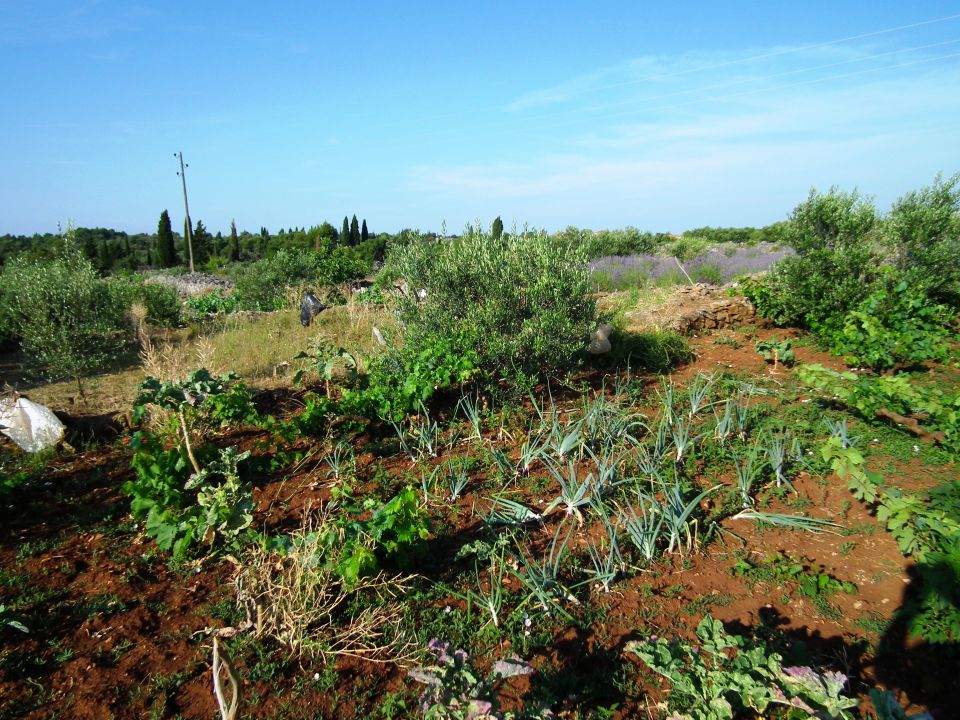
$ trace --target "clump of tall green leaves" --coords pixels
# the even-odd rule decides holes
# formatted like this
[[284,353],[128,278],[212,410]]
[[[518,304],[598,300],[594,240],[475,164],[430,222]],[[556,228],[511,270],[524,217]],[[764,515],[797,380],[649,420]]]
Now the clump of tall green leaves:
[[855,716],[847,711],[858,706],[858,700],[842,695],[847,678],[835,671],[818,672],[808,667],[783,667],[781,656],[760,640],[727,634],[721,622],[707,614],[697,627],[697,645],[658,637],[627,643],[626,651],[635,655],[670,683],[669,706],[677,720],[730,720],[744,713],[765,713],[771,706],[780,705],[804,712],[807,717],[851,719]]
[[405,345],[415,347],[456,338],[469,338],[473,343],[460,349],[474,348],[477,354],[480,368],[494,379],[506,372],[520,371],[528,375],[548,374],[572,366],[594,327],[596,308],[592,298],[586,254],[581,247],[538,231],[504,235],[499,238],[470,227],[462,237],[435,241],[419,240],[394,248],[387,260],[392,272],[407,283],[407,291],[397,300],[401,319],[405,326]]

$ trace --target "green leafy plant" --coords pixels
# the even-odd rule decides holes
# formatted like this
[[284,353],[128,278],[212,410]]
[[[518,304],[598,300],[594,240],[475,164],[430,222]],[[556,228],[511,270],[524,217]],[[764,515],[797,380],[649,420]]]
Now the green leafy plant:
[[216,379],[204,368],[191,372],[185,380],[177,382],[164,382],[152,377],[147,377],[138,388],[138,395],[134,404],[134,421],[139,422],[147,414],[149,404],[173,412],[176,418],[179,437],[196,474],[201,472],[194,455],[191,443],[191,421],[196,411],[206,403],[211,396],[226,394],[229,383],[236,379],[236,375],[231,372]]
[[238,295],[217,289],[205,294],[190,296],[185,302],[186,311],[192,318],[201,319],[213,315],[226,315],[236,311],[240,305]]
[[868,366],[876,370],[885,370],[930,360],[947,361],[951,352],[949,341],[956,334],[949,329],[949,324],[954,315],[947,306],[932,304],[923,289],[911,285],[904,279],[887,288],[882,288],[874,292],[845,317],[842,329],[832,335],[831,344],[833,353],[844,356],[848,364]]
[[407,347],[373,360],[363,384],[357,388],[345,388],[340,406],[344,413],[378,417],[399,422],[408,414],[419,410],[437,391],[464,383],[474,375],[477,367],[477,354],[468,348],[463,350],[463,337],[454,339],[438,339],[423,344],[416,349]]
[[295,356],[294,360],[307,360],[307,367],[297,371],[293,379],[294,384],[299,386],[307,373],[311,371],[317,372],[324,381],[326,395],[330,397],[330,383],[339,364],[348,371],[348,382],[355,380],[357,376],[357,362],[355,356],[343,348],[336,346],[323,336],[318,336],[310,341],[308,350],[302,352]]
[[[240,453],[235,447],[221,448],[202,467],[191,437],[193,428],[200,417],[226,421],[251,414],[252,407],[244,388],[229,387],[235,376],[230,374],[215,379],[206,369],[200,369],[179,382],[163,382],[150,376],[141,383],[133,415],[138,422],[153,406],[172,412],[176,447],[167,449],[160,439],[144,431],[135,432],[128,443],[134,453],[131,462],[136,478],[124,484],[124,491],[131,496],[131,512],[135,518],[145,520],[145,530],[163,550],[171,550],[176,558],[184,559],[195,545],[205,544],[209,551],[226,545],[236,548],[252,520],[253,501],[250,484],[240,481],[239,463],[248,458],[249,452]],[[209,456],[208,448],[201,446],[199,452]]]
[[[196,502],[199,510],[192,531],[199,541],[212,547],[217,542],[237,547],[243,532],[251,525],[253,517],[253,501],[250,482],[241,482],[238,464],[250,456],[250,451],[240,452],[234,447],[220,449],[219,457],[212,460],[198,473],[191,476],[184,486],[184,490],[196,490]],[[214,478],[219,478],[220,482],[214,482]]]
[[773,339],[766,341],[757,341],[755,344],[756,351],[769,362],[773,362],[774,366],[781,364],[787,367],[792,367],[795,362],[795,356],[792,346],[792,341],[789,339],[780,340]]

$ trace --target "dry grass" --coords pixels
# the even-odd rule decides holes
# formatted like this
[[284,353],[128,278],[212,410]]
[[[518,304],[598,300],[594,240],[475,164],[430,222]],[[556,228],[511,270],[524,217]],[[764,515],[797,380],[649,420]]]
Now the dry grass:
[[357,357],[361,362],[380,351],[371,331],[374,325],[388,336],[396,331],[396,320],[388,310],[351,301],[346,305],[329,308],[316,317],[312,326],[304,328],[300,323],[298,310],[287,310],[264,314],[231,316],[197,336],[191,328],[172,333],[151,333],[144,327],[142,318],[134,312],[130,317],[141,343],[140,366],[130,366],[84,380],[88,403],[83,405],[74,382],[50,383],[30,389],[28,394],[34,400],[57,410],[64,410],[76,414],[105,414],[127,411],[135,398],[137,385],[149,374],[164,380],[181,379],[197,368],[206,367],[216,375],[234,371],[254,389],[274,388],[290,384],[297,366],[293,358],[308,346],[309,340],[321,334]]

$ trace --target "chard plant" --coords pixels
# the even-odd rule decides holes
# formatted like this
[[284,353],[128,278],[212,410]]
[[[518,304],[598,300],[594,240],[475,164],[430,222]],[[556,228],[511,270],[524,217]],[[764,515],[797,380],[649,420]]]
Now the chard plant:
[[[197,490],[196,501],[200,512],[195,515],[193,535],[206,545],[213,546],[218,539],[227,545],[238,546],[241,535],[252,524],[253,502],[251,483],[241,481],[238,464],[250,456],[250,451],[239,452],[236,446],[220,449],[219,457],[211,461],[199,473],[193,474],[184,486],[186,490]],[[212,481],[219,476],[220,482]]]
[[148,412],[148,406],[152,405],[172,412],[176,420],[177,432],[195,473],[199,473],[201,469],[195,456],[191,439],[192,419],[210,397],[226,393],[231,382],[237,379],[237,374],[229,373],[217,378],[213,377],[207,369],[203,368],[189,374],[185,380],[178,382],[164,382],[149,376],[140,384],[134,405],[133,420],[139,423]]
[[657,637],[627,643],[626,651],[639,657],[649,668],[663,677],[669,684],[668,707],[676,720],[728,720],[748,714],[764,716],[778,705],[804,713],[800,716],[837,720],[854,720],[855,716],[849,712],[859,704],[858,699],[843,696],[847,678],[834,671],[818,672],[808,667],[784,667],[781,656],[756,639],[728,634],[721,623],[708,614],[697,627],[697,644]]

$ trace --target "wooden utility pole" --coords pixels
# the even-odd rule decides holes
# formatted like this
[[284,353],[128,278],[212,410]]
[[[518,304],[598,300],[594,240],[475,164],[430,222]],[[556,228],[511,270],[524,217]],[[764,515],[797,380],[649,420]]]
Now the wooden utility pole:
[[179,158],[180,166],[180,170],[179,174],[181,178],[182,182],[186,219],[185,225],[189,262],[189,272],[194,273],[194,262],[192,248],[192,224],[190,219],[186,185],[185,176],[185,167],[181,151],[174,155]]

